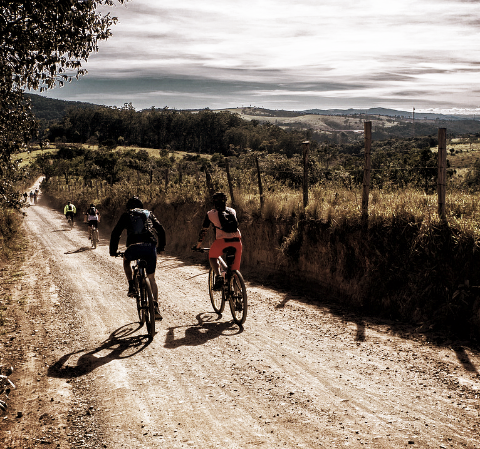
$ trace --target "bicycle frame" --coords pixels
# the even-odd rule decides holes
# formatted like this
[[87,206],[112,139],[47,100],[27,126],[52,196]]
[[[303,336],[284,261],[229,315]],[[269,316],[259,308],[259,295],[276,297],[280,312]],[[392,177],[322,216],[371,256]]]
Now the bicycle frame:
[[[141,326],[146,321],[147,332],[150,340],[152,340],[155,334],[155,317],[154,300],[149,279],[146,272],[146,261],[142,259],[135,259],[137,260],[130,261],[133,277],[137,291],[136,300],[137,306],[137,310]],[[124,252],[118,252],[116,256],[124,256]]]
[[[225,251],[226,255],[225,258],[220,256],[217,259],[220,266],[220,273],[225,276],[222,291],[216,291],[213,287],[215,275],[213,268],[211,267],[209,273],[209,278],[208,282],[210,299],[215,312],[221,316],[225,305],[225,301],[229,303],[233,319],[235,323],[242,327],[246,318],[247,310],[247,294],[243,277],[239,271],[231,268],[234,261],[234,253]],[[210,248],[201,248],[200,252],[208,252]],[[221,297],[217,296],[221,293]]]

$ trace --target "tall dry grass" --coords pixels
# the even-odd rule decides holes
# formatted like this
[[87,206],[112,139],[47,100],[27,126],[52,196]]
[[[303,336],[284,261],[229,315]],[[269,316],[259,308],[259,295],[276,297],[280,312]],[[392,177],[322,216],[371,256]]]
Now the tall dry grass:
[[[308,206],[304,209],[302,191],[274,182],[264,185],[264,204],[262,209],[255,176],[233,172],[235,205],[243,227],[251,236],[270,226],[276,229],[266,244],[272,250],[272,260],[286,260],[290,272],[297,270],[296,278],[302,281],[302,276],[310,276],[307,280],[340,289],[345,301],[353,307],[362,308],[366,312],[419,323],[427,323],[462,334],[477,335],[480,328],[480,301],[474,296],[462,297],[462,303],[453,299],[458,285],[469,279],[471,285],[480,285],[480,234],[479,230],[480,208],[477,194],[455,189],[446,192],[447,221],[440,220],[437,211],[437,197],[414,188],[396,189],[371,189],[369,197],[368,227],[362,220],[362,205],[361,187],[347,188],[341,184],[333,182],[310,186]],[[140,196],[148,208],[166,211],[180,211],[200,217],[209,206],[209,194],[203,173],[196,176],[185,176],[181,185],[173,183],[168,185],[124,182],[98,189],[78,185],[74,191],[56,189],[54,182],[45,187],[60,207],[70,198],[82,208],[93,202],[97,203],[104,219],[114,222],[123,211],[127,199],[134,194]],[[220,172],[213,172],[211,189],[229,192],[225,176]],[[189,225],[191,217],[181,217],[172,212],[186,229],[191,226],[191,243],[195,241],[198,231],[195,226]],[[255,248],[248,248],[250,260],[255,261]],[[303,267],[310,266],[310,275]]]

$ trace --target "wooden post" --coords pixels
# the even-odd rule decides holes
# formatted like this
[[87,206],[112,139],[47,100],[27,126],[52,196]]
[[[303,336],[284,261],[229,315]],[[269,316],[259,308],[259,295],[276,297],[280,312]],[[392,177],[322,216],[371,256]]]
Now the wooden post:
[[178,165],[178,179],[179,185],[182,185],[183,183],[183,176],[182,165],[180,162]]
[[368,219],[368,211],[369,195],[371,175],[371,159],[372,123],[368,121],[364,123],[365,153],[364,176],[363,180],[362,203],[362,220],[365,224]]
[[258,159],[259,158],[255,157],[256,166],[257,170],[258,181],[260,198],[260,209],[262,212],[264,205],[264,199],[263,188],[261,179],[261,175],[259,165]]
[[209,197],[212,197],[214,193],[211,176],[207,169],[206,171],[205,169],[206,180],[206,184],[209,195]]
[[225,158],[226,164],[226,168],[227,180],[228,182],[232,206],[234,207],[235,203],[234,199],[233,186],[231,178],[229,169],[229,165],[228,158]]
[[304,209],[307,207],[308,203],[308,168],[307,163],[308,165],[308,153],[309,151],[310,141],[304,141],[303,143],[302,141],[303,149],[303,172],[304,170],[303,177],[303,205]]
[[445,220],[446,218],[446,203],[445,205],[446,197],[446,163],[447,159],[446,140],[446,128],[439,128],[438,133],[438,174],[437,183],[438,205],[438,214],[440,219]]

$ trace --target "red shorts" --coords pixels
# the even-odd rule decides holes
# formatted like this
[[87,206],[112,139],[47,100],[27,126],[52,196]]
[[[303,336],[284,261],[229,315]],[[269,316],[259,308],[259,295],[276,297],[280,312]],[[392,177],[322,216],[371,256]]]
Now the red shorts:
[[230,239],[216,239],[212,244],[209,251],[209,258],[217,258],[222,256],[224,249],[228,247],[232,247],[236,248],[235,258],[231,268],[234,270],[240,270],[241,259],[242,253],[242,245],[241,240],[231,242]]

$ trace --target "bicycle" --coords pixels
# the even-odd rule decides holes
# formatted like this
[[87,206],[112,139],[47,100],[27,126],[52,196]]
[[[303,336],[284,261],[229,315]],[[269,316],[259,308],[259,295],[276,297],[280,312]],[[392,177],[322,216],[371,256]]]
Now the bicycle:
[[99,232],[97,227],[93,225],[91,225],[89,226],[90,230],[90,236],[92,248],[96,249],[99,238]]
[[[138,316],[140,325],[146,324],[147,333],[150,341],[153,340],[155,333],[155,306],[154,299],[149,279],[148,279],[146,271],[146,261],[142,259],[132,261],[133,278],[136,291],[136,297],[135,295]],[[124,257],[124,252],[117,252],[116,257]]]
[[73,217],[69,215],[65,218],[67,218],[67,222],[70,229],[74,228],[73,227]]
[[[224,278],[224,285],[220,291],[212,290],[215,282],[215,272],[211,267],[209,271],[208,286],[210,299],[214,310],[217,314],[221,315],[224,309],[226,301],[229,302],[231,313],[234,321],[237,325],[242,326],[246,319],[248,306],[247,299],[247,294],[244,280],[242,275],[239,270],[232,270],[231,267],[235,258],[235,248],[231,247],[227,247],[224,251],[225,255],[225,260],[221,257],[218,258],[221,273]],[[202,252],[208,252],[211,248],[201,248],[195,251]]]

